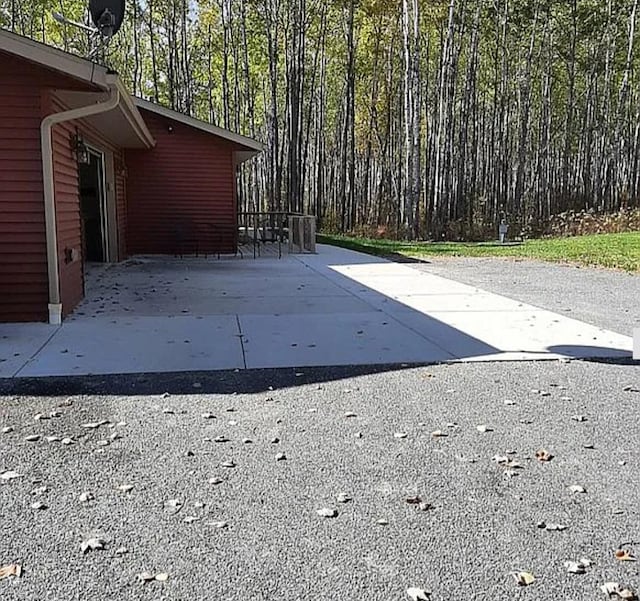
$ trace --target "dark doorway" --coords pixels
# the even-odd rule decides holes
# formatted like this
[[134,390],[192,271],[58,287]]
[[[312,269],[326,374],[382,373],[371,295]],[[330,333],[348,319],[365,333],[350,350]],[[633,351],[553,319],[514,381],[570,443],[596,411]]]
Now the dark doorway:
[[89,151],[89,164],[79,164],[79,180],[82,223],[83,253],[85,262],[104,262],[107,256],[106,239],[107,230],[105,197],[104,192],[104,156],[100,153]]

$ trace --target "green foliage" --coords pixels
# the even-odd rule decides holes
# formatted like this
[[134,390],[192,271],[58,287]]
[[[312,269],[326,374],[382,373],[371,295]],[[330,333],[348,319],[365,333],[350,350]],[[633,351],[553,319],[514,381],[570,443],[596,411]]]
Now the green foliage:
[[518,245],[502,245],[498,243],[457,243],[453,242],[433,243],[412,243],[382,239],[352,238],[335,235],[320,235],[317,242],[331,244],[374,255],[388,257],[424,258],[429,257],[501,257],[533,259],[554,262],[566,262],[584,265],[618,269],[634,272],[640,272],[640,231],[617,234],[605,234],[576,237],[530,240]]

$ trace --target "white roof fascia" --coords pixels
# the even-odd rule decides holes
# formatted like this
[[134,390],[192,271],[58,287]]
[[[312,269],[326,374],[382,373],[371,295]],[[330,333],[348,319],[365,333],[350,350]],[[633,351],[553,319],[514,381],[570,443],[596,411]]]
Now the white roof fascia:
[[5,30],[0,30],[0,51],[4,51],[68,75],[77,79],[94,84],[105,90],[109,89],[108,78],[109,70],[105,67],[32,40],[12,33]]

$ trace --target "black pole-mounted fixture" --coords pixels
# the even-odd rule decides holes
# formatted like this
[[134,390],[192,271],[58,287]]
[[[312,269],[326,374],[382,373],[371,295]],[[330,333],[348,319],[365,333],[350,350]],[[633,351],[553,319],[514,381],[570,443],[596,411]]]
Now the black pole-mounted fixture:
[[78,164],[85,165],[90,164],[90,155],[89,150],[83,139],[76,128],[76,133],[71,137],[71,141],[72,149],[75,155]]

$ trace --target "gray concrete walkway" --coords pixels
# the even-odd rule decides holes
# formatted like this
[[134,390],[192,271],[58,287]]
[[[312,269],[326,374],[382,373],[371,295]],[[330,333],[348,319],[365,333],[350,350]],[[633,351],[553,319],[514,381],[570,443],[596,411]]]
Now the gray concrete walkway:
[[252,259],[197,259],[137,258],[119,265],[105,266],[90,274],[86,300],[61,327],[38,324],[0,324],[0,377],[103,374],[344,365],[579,358],[631,358],[631,338],[477,288],[396,263],[342,249],[320,245],[318,255]]

